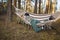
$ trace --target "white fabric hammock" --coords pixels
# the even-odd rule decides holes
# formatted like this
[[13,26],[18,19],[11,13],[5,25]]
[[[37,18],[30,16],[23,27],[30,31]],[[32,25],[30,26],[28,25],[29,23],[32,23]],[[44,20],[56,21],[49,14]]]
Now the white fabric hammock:
[[48,15],[38,14],[39,15],[35,14],[37,15],[33,14],[28,14],[31,16],[28,17],[24,15],[26,12],[19,9],[15,7],[16,12],[14,13],[21,18],[25,23],[31,25],[30,23],[31,19],[31,18],[35,20],[43,21],[46,20],[48,21],[50,16],[52,15]]

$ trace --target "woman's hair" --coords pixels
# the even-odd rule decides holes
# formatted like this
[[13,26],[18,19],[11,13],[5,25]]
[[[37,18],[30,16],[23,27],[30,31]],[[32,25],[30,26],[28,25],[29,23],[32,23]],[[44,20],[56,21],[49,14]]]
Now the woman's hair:
[[25,13],[25,16],[29,16],[29,13]]
[[55,18],[51,15],[49,19],[49,20],[53,20]]

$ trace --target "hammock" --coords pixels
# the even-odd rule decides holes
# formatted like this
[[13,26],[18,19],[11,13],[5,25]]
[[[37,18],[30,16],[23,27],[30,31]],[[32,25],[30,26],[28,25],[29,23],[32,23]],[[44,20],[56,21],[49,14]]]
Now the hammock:
[[[19,16],[22,20],[24,20],[26,24],[27,23],[28,24],[29,23],[30,24],[28,21],[29,18],[31,18],[36,20],[44,21],[44,20],[49,20],[49,18],[51,15],[47,15],[47,14],[28,14],[31,15],[29,17],[26,17],[25,14],[27,12],[23,11],[15,7],[16,12],[15,12],[17,16]],[[27,22],[28,22],[28,23]]]
[[42,28],[37,28],[39,27],[35,24],[41,23],[41,24],[49,20],[49,19],[51,15],[43,14],[45,15],[41,14],[28,14],[31,16],[25,16],[25,14],[26,12],[19,9],[15,7],[16,12],[15,13],[17,16],[21,18],[23,22],[29,25],[31,25],[36,32],[40,31]]

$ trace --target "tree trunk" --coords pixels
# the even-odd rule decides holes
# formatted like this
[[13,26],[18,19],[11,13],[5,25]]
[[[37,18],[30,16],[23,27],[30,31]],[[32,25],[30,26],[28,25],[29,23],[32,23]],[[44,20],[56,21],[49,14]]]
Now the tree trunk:
[[48,12],[48,8],[49,8],[47,4],[46,7],[45,14],[49,13]]
[[14,5],[16,8],[16,4],[17,0],[14,0]]
[[48,11],[49,15],[51,11],[50,8],[51,4],[50,6],[51,2],[50,1],[52,0],[49,0],[48,4],[49,2],[49,13]]
[[10,22],[11,22],[12,18],[12,0],[8,0],[7,5],[7,19],[8,17],[7,21]]
[[36,15],[37,13],[37,0],[35,0],[34,12]]
[[39,0],[39,14],[41,14],[41,0]]
[[47,13],[47,15],[50,11],[50,0],[48,0],[46,7],[46,9],[45,13]]
[[21,6],[21,0],[18,0],[18,7],[20,10]]
[[50,2],[50,13],[52,13],[52,0]]

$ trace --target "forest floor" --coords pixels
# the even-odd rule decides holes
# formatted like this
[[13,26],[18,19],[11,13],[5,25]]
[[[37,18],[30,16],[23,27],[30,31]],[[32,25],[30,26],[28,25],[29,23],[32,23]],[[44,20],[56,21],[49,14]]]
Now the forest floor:
[[31,28],[32,29],[28,29],[28,27],[23,26],[25,25],[19,24],[18,24],[14,21],[13,21],[8,25],[10,26],[5,26],[6,24],[6,15],[0,15],[0,40],[60,40],[60,34],[56,32],[58,31],[54,30],[43,30],[37,33]]

